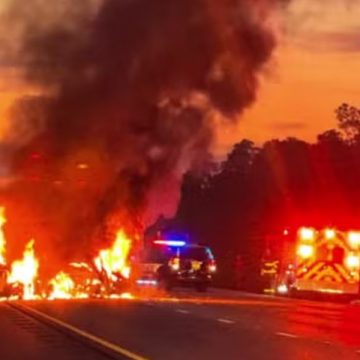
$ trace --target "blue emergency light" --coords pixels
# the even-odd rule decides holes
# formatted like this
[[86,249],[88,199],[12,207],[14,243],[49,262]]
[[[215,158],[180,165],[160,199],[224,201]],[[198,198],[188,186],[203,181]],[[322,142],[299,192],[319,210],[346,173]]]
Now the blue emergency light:
[[182,247],[186,245],[186,242],[182,240],[156,240],[155,239],[154,244],[159,245],[164,245],[172,247]]

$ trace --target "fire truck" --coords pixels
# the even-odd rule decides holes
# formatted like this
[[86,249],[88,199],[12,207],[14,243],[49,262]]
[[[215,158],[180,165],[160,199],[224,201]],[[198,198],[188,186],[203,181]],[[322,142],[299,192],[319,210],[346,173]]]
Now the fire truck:
[[275,291],[279,294],[293,294],[299,292],[317,292],[345,294],[355,294],[359,293],[360,251],[360,231],[342,231],[331,228],[322,229],[308,228],[303,227],[297,231],[295,241],[284,249],[282,258],[277,275]]

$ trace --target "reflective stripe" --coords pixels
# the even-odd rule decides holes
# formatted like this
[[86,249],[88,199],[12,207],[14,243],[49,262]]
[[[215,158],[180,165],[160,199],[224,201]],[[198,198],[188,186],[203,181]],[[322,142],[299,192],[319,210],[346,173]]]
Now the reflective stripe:
[[305,279],[309,279],[312,275],[317,273],[317,271],[325,264],[322,262],[318,262],[320,263],[315,263],[311,269],[305,273],[304,272],[303,278]]
[[339,264],[335,264],[335,266],[338,271],[342,276],[345,281],[350,282],[351,282],[351,276],[349,274],[343,266]]
[[343,280],[338,272],[331,266],[330,266],[319,272],[314,278],[314,280],[318,281],[332,279],[336,282],[343,282]]
[[277,270],[261,270],[261,275],[270,274],[276,274],[277,272]]

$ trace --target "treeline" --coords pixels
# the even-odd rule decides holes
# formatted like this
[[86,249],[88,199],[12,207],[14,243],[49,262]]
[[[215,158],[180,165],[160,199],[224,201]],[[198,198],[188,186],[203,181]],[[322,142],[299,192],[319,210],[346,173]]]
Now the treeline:
[[210,164],[207,171],[200,173],[188,173],[184,176],[181,199],[176,217],[170,221],[163,222],[162,226],[181,231],[187,231],[194,241],[209,244],[217,255],[220,270],[217,281],[223,285],[252,290],[256,289],[262,258],[269,245],[283,241],[283,229],[294,229],[300,226],[328,226],[360,228],[360,111],[354,107],[344,104],[335,111],[338,121],[338,129],[329,130],[318,136],[316,143],[310,143],[294,138],[268,141],[260,147],[248,140],[244,140],[234,146],[224,162],[220,164]]

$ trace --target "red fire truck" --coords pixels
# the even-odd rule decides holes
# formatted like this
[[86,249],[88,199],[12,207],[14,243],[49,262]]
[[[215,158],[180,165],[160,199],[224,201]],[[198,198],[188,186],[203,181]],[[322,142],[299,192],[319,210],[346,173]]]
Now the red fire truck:
[[297,232],[296,239],[294,243],[284,251],[283,260],[278,271],[276,285],[276,292],[282,294],[290,294],[298,292],[320,292],[346,294],[355,294],[359,292],[360,252],[360,231],[342,231],[331,228],[324,229],[306,228],[300,228]]

